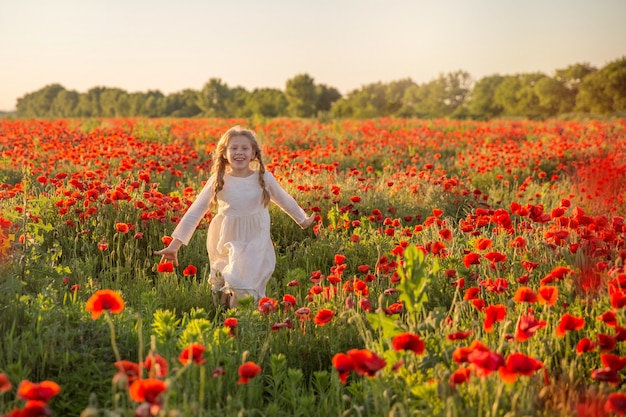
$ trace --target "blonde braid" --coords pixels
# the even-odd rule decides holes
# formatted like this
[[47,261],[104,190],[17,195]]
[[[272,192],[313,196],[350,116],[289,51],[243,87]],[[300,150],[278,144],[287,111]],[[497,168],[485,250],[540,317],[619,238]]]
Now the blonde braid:
[[260,156],[260,152],[258,152],[257,155],[258,160],[259,164],[259,182],[262,189],[262,203],[266,208],[269,204],[270,200],[270,195],[267,189],[266,188],[264,177],[265,169],[264,165]]

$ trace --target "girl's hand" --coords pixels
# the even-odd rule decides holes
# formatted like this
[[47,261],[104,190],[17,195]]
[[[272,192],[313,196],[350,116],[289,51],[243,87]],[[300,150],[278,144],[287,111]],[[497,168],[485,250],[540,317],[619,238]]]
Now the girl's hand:
[[313,223],[315,216],[314,214],[310,214],[312,215],[307,216],[304,221],[300,224],[300,226],[302,229],[306,229],[307,228]]
[[174,239],[167,248],[154,252],[155,255],[163,255],[159,263],[172,262],[176,266],[178,266],[177,252],[182,243],[179,239]]

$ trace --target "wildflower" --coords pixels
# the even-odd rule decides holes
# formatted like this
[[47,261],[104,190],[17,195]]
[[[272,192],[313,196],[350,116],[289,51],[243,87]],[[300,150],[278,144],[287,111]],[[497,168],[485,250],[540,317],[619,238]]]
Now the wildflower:
[[115,226],[115,230],[120,233],[124,234],[128,233],[130,229],[130,225],[126,223],[116,223]]
[[0,373],[0,393],[4,393],[10,391],[12,387],[12,385],[8,377],[5,373]]
[[472,334],[472,333],[471,329],[467,331],[459,331],[451,333],[446,336],[447,339],[451,341],[462,340],[464,340]]
[[450,379],[450,385],[453,390],[457,385],[468,382],[471,375],[471,369],[466,367],[461,366],[451,374]]
[[604,313],[602,313],[599,317],[598,315],[598,320],[604,322],[607,326],[614,327],[617,325],[617,321],[616,314],[611,310],[609,310]]
[[537,295],[538,302],[541,304],[545,304],[549,306],[554,306],[557,300],[559,291],[558,292],[558,288],[551,286],[542,286],[538,288]]
[[350,196],[350,201],[353,203],[357,203],[361,202],[361,198],[362,197],[354,195],[356,196]]
[[297,315],[299,320],[303,321],[306,320],[310,320],[310,315],[311,311],[310,308],[306,307],[302,307],[295,311],[296,315]]
[[159,263],[157,267],[157,271],[160,273],[170,273],[174,271],[174,266],[172,262],[166,262],[164,263]]
[[365,311],[369,311],[368,312],[372,311],[372,306],[370,300],[367,298],[361,298],[359,302],[360,307]]
[[614,337],[609,335],[600,333],[601,334],[597,334],[597,345],[601,351],[605,352],[614,350],[616,346],[616,341]]
[[284,321],[272,325],[271,330],[275,332],[281,329],[285,328],[289,329],[293,329],[293,325],[290,318],[287,317]]
[[54,397],[61,392],[60,386],[56,383],[52,381],[46,380],[38,383],[34,383],[27,380],[23,380],[18,387],[17,396],[20,399],[28,401],[41,401],[45,403],[49,402]]
[[531,375],[538,370],[544,367],[544,364],[540,361],[534,359],[521,353],[512,353],[506,358],[505,366],[501,366],[498,370],[502,380],[507,383],[512,383],[516,381],[518,375],[530,376]]
[[[183,273],[184,276],[192,276],[196,275],[197,271],[197,269],[193,264],[192,266],[191,264],[184,268]],[[172,271],[167,271],[170,272]]]
[[386,361],[375,353],[365,349],[352,349],[347,352],[347,356],[351,359],[354,365],[354,371],[359,375],[365,375],[371,377],[375,376],[375,374],[386,366]]
[[514,301],[518,302],[522,302],[535,303],[538,299],[538,297],[536,293],[531,289],[527,287],[519,287],[516,291],[515,295],[514,296]]
[[295,297],[293,295],[289,294],[284,294],[283,299],[284,311],[287,311],[295,307],[297,301]]
[[118,371],[113,378],[114,381],[122,381],[124,385],[130,384],[139,378],[140,374],[139,365],[134,362],[126,360],[122,360],[114,363],[115,366]]
[[237,384],[240,385],[244,384],[248,384],[250,380],[260,374],[261,370],[261,367],[252,361],[248,361],[241,365],[238,369],[239,380],[238,380]]
[[390,304],[388,308],[383,308],[383,312],[384,311],[386,315],[400,314],[403,310],[403,304],[401,302]]
[[576,351],[578,355],[580,355],[587,352],[593,351],[595,348],[596,344],[588,338],[584,338],[580,339],[577,345]]
[[165,382],[161,380],[152,378],[145,379],[138,379],[131,384],[129,388],[129,394],[132,400],[136,402],[146,402],[152,405],[160,405],[160,400],[161,396],[167,387]]
[[272,312],[276,311],[278,303],[277,301],[269,297],[264,297],[258,300],[258,311],[262,314],[268,314]]
[[497,305],[490,305],[485,308],[486,316],[483,325],[484,330],[488,333],[493,332],[493,323],[501,321],[505,319],[506,313],[506,306],[499,304]]
[[228,335],[231,337],[235,337],[236,335],[236,329],[238,326],[238,319],[234,317],[229,317],[224,320],[224,326],[229,329],[229,331]]
[[125,306],[124,301],[118,293],[109,289],[102,290],[99,290],[88,299],[86,303],[86,311],[91,312],[93,321],[99,318],[105,310],[115,314],[120,313],[124,310]]
[[487,349],[488,350],[480,349],[475,349],[469,353],[467,357],[467,361],[474,365],[474,369],[477,376],[487,376],[498,369],[505,364],[504,357],[500,354]]
[[477,253],[471,252],[464,256],[463,260],[462,261],[466,268],[470,268],[470,265],[480,264],[480,261],[481,255]]
[[205,348],[203,345],[196,343],[191,344],[182,351],[177,359],[182,363],[180,364],[186,365],[189,361],[193,361],[197,365],[204,363],[205,359],[203,355]]
[[626,394],[617,392],[617,393],[610,393],[605,404],[605,411],[610,412],[615,412],[618,416],[622,416],[626,415]]
[[522,342],[527,340],[534,336],[537,331],[538,330],[546,326],[548,322],[541,320],[537,320],[534,315],[530,314],[531,315],[522,315],[519,319],[516,328],[515,338],[518,342]]
[[424,353],[425,347],[425,343],[420,339],[419,335],[411,333],[402,333],[393,337],[392,342],[393,349],[397,351],[404,350],[409,350],[414,352],[415,354],[420,355]]
[[584,327],[585,323],[584,317],[579,317],[573,316],[569,313],[565,313],[562,317],[555,330],[556,337],[563,337],[567,331],[576,330],[580,330]]
[[100,242],[97,246],[98,250],[102,251],[106,251],[108,249],[108,245],[107,241],[105,237],[103,237]]
[[621,379],[618,373],[613,369],[607,367],[603,368],[592,370],[591,374],[591,378],[602,382],[606,382],[613,386],[617,386],[621,383]]
[[319,310],[314,318],[314,323],[317,325],[322,326],[330,322],[334,316],[335,313],[331,310],[327,309],[322,309],[320,310]]
[[150,378],[163,378],[168,374],[169,366],[167,360],[163,356],[151,352],[146,358],[143,363],[144,368],[147,370]]
[[626,367],[626,357],[619,356],[614,354],[604,353],[599,355],[602,362],[605,366],[618,372]]
[[478,250],[483,250],[488,249],[492,247],[493,243],[490,238],[488,238],[481,237],[476,240],[474,244],[474,248]]
[[354,364],[352,360],[349,356],[344,353],[336,353],[332,359],[332,363],[339,375],[340,380],[342,384],[345,384],[350,373],[354,368]]

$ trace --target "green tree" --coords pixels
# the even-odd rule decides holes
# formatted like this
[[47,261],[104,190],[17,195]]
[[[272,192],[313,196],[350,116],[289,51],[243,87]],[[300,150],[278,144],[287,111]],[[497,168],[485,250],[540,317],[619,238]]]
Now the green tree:
[[504,79],[501,75],[496,74],[481,78],[474,86],[469,95],[467,103],[468,112],[472,118],[484,120],[488,120],[500,116],[503,111],[502,105],[496,103],[494,99],[495,92]]
[[581,81],[578,94],[576,98],[576,109],[583,112],[604,113],[620,112],[626,110],[626,57],[623,57],[588,75]]
[[59,84],[52,84],[46,86],[41,89],[31,93],[27,94],[23,97],[17,100],[17,112],[19,117],[52,117],[51,112],[53,103],[60,92],[65,91],[65,88]]
[[197,91],[189,89],[184,89],[186,90],[170,94],[165,99],[165,116],[174,117],[193,117],[199,115],[202,111],[197,104]]
[[446,74],[442,74],[436,79],[420,86],[414,93],[416,102],[415,107],[417,117],[431,118],[452,117],[460,111],[470,90],[471,82],[471,76],[466,72],[461,70]]
[[73,90],[66,90],[64,89],[57,94],[51,106],[51,113],[52,117],[78,117],[77,108],[79,101],[80,94]]
[[96,116],[103,117],[115,117],[128,116],[129,107],[128,102],[128,93],[122,89],[116,88],[104,88],[99,97],[101,112]]
[[318,99],[316,85],[315,87],[314,79],[307,74],[300,74],[287,81],[286,85],[285,94],[288,104],[287,111],[289,116],[296,117],[302,117],[306,118],[315,116],[316,106]]
[[202,111],[202,116],[209,117],[228,117],[228,103],[231,97],[231,91],[227,84],[225,84],[220,78],[211,78],[203,87],[201,91],[197,95],[197,101],[196,103]]
[[322,112],[328,112],[336,101],[342,97],[340,92],[336,88],[328,86],[324,84],[316,85],[316,91],[317,101],[315,106],[315,110],[316,114],[320,114]]
[[272,88],[263,88],[259,89],[255,89],[248,95],[244,109],[245,116],[258,116],[272,118],[286,115],[288,103],[285,95],[281,90]]

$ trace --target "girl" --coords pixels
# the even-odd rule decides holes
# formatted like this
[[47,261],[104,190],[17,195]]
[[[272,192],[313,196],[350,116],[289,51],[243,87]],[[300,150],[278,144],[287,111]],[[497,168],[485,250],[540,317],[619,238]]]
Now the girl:
[[294,199],[278,183],[273,175],[265,169],[257,139],[252,131],[236,126],[226,131],[219,141],[213,155],[212,174],[171,235],[173,239],[167,248],[155,252],[156,255],[162,255],[161,262],[170,261],[178,265],[177,252],[181,245],[188,244],[199,223],[209,209],[216,208],[218,214],[211,220],[208,230],[207,245],[210,267],[209,281],[214,292],[222,291],[221,304],[235,308],[237,298],[251,295],[257,300],[265,296],[266,286],[274,270],[276,258],[270,234],[270,219],[268,205],[271,200],[276,204],[304,229],[311,225],[315,216],[306,214]]

